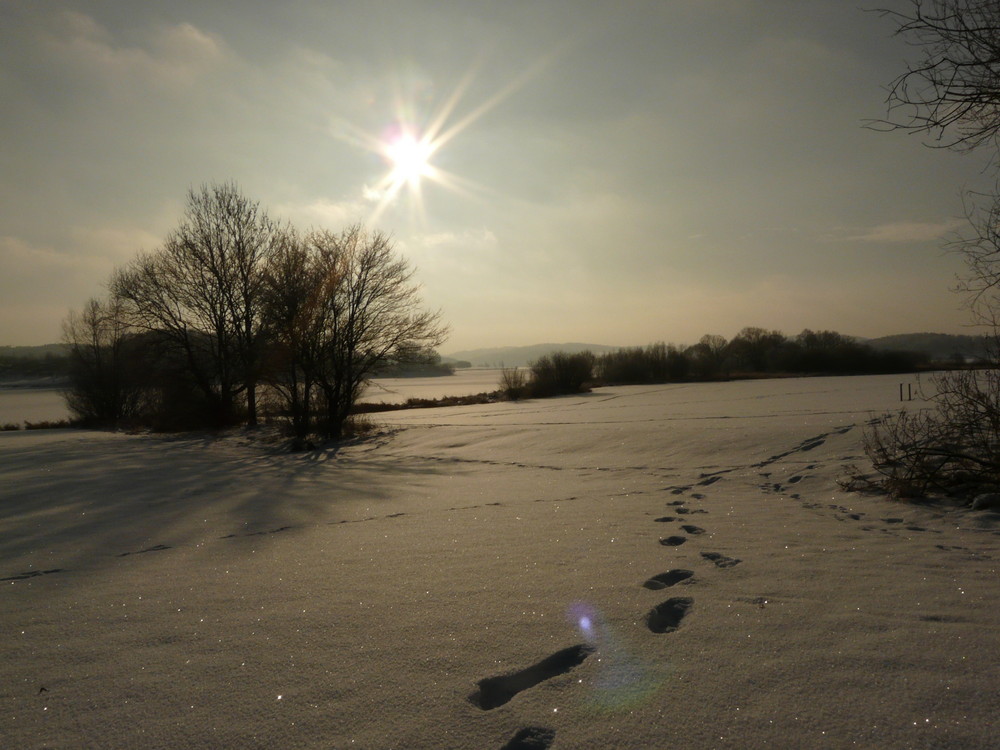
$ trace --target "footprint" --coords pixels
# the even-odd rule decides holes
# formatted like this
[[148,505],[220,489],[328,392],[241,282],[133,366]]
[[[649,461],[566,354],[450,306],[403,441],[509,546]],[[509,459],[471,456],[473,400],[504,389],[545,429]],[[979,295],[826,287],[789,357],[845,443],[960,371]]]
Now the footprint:
[[551,745],[556,734],[555,730],[541,727],[528,727],[518,731],[510,741],[501,748],[501,750],[547,750]]
[[660,634],[675,631],[693,604],[693,599],[689,597],[676,597],[667,600],[653,608],[646,616],[646,625],[652,632]]
[[121,557],[128,556],[134,554],[141,554],[150,552],[166,550],[171,549],[171,547],[165,545],[159,544],[152,547],[137,551],[138,552],[128,552],[122,553],[117,556]]
[[689,496],[693,499],[700,500],[705,498],[706,497],[704,494],[700,493],[693,493]]
[[676,584],[691,578],[694,575],[693,571],[682,569],[674,569],[665,573],[659,574],[650,578],[642,584],[646,588],[652,590],[659,590]]
[[676,518],[672,516],[664,516],[655,519],[655,522],[672,522],[676,520]]
[[731,558],[715,552],[702,552],[700,556],[714,563],[717,567],[724,568],[732,567],[740,563],[741,559]]
[[803,479],[803,475],[796,475],[789,478],[788,481],[791,484],[795,484],[799,482]]
[[681,527],[684,531],[690,534],[695,535],[699,535],[707,532],[702,528],[694,525],[686,524]]
[[935,614],[929,614],[927,615],[919,615],[918,620],[928,622],[953,623],[960,623],[969,622],[968,618],[962,616]]
[[677,500],[669,503],[667,504],[670,506],[676,507],[677,506],[682,506],[684,505],[686,501],[682,500]]
[[687,541],[687,537],[682,536],[678,535],[674,535],[666,538],[661,538],[659,541],[660,544],[666,546],[679,546]]
[[719,476],[710,476],[696,483],[699,486],[707,486],[713,484],[723,478]]
[[478,682],[478,689],[469,696],[469,701],[483,710],[491,710],[507,703],[517,694],[544,681],[568,672],[583,662],[596,649],[586,644],[579,644],[561,650],[525,669],[511,674],[485,678]]
[[34,570],[8,577],[0,578],[0,581],[7,581],[24,580],[40,576],[61,572],[65,569],[58,568],[56,569],[52,569],[40,571],[41,570]]
[[674,510],[679,514],[688,514],[691,512],[689,508],[683,507],[679,507]]

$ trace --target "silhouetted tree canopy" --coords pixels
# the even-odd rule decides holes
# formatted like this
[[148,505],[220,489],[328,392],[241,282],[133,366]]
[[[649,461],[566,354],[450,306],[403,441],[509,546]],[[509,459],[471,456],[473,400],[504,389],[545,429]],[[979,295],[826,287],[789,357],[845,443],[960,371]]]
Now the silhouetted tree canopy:
[[64,327],[73,362],[72,383],[66,395],[76,414],[90,421],[116,425],[126,419],[164,426],[229,425],[243,420],[256,424],[259,384],[278,396],[300,439],[316,426],[331,437],[338,437],[365,383],[380,367],[414,361],[428,362],[446,334],[438,313],[423,310],[411,267],[396,252],[388,235],[355,225],[339,233],[316,230],[303,238],[289,226],[279,226],[257,203],[245,197],[233,183],[190,190],[184,218],[159,249],[141,255],[112,275],[108,300],[90,302],[82,313],[71,313]]
[[930,134],[939,146],[968,150],[987,143],[995,146],[1000,128],[1000,4],[995,0],[911,0],[910,9],[904,11],[883,9],[878,12],[898,22],[897,34],[920,50],[920,57],[891,83],[888,97],[889,119],[875,121],[876,126]]
[[256,202],[244,197],[233,183],[225,183],[189,191],[184,220],[157,251],[144,254],[114,274],[111,284],[112,293],[129,306],[127,312],[130,322],[139,329],[158,332],[187,362],[190,373],[208,403],[213,404],[218,424],[230,424],[240,419],[237,397],[244,393],[243,403],[249,423],[256,424],[256,387],[261,365],[262,330],[261,315],[264,263],[283,242],[283,231]]

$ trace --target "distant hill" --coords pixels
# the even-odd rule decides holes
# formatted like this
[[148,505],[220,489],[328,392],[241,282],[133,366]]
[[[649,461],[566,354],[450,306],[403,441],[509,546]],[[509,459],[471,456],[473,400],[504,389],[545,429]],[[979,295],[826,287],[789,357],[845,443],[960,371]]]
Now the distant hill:
[[68,346],[64,344],[46,344],[48,345],[30,346],[0,346],[0,358],[36,359],[40,359],[50,356],[65,356],[68,352]]
[[588,350],[596,354],[617,350],[621,347],[592,344],[574,343],[565,343],[559,344],[546,343],[527,346],[490,348],[460,351],[449,353],[445,359],[465,360],[471,363],[473,367],[525,366],[543,356],[558,351],[573,353]]
[[958,359],[978,359],[987,357],[985,338],[981,336],[932,333],[913,333],[886,336],[864,341],[875,350],[919,352],[927,354],[933,361],[952,361]]
[[69,369],[68,348],[60,343],[41,346],[0,346],[0,381],[5,385],[43,379],[61,379],[67,376]]

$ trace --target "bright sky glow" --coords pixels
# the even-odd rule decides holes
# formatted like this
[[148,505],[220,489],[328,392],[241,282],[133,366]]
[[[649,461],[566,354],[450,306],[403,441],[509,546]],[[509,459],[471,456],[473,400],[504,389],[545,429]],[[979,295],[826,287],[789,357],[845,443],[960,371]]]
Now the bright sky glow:
[[964,332],[969,313],[951,290],[962,261],[940,247],[964,223],[961,190],[992,188],[982,158],[929,149],[914,138],[865,130],[863,121],[884,115],[885,86],[915,54],[885,18],[837,0],[785,3],[757,0],[639,4],[624,14],[616,4],[469,2],[457,13],[450,3],[410,0],[387,9],[366,1],[276,3],[176,0],[161,10],[123,0],[54,3],[0,2],[0,143],[0,345],[56,342],[66,313],[102,292],[113,268],[161,245],[180,219],[187,189],[230,179],[277,218],[300,228],[340,229],[357,220],[390,233],[415,268],[428,306],[441,310],[452,332],[441,354],[482,347],[573,341],[624,346],[663,341],[690,345],[708,332],[730,338],[745,326],[777,328],[792,336],[806,327],[864,337],[916,331]]

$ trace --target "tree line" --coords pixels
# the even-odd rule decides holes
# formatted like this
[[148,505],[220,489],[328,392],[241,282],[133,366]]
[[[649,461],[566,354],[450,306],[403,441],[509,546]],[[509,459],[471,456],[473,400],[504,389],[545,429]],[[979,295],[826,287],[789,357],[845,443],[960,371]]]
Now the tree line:
[[805,330],[791,339],[779,331],[747,326],[729,341],[721,335],[704,335],[696,345],[686,347],[662,343],[620,349],[596,355],[588,351],[575,353],[557,352],[533,360],[526,373],[508,369],[502,370],[500,388],[513,397],[554,395],[579,392],[587,383],[640,384],[711,380],[784,374],[799,375],[836,375],[911,372],[929,363],[927,355],[913,352],[881,351],[836,332]]
[[390,236],[355,224],[341,231],[315,230],[304,233],[271,218],[258,202],[245,197],[234,183],[223,183],[190,190],[183,219],[157,250],[142,253],[112,273],[106,296],[89,300],[82,310],[71,312],[64,324],[64,340],[69,346],[71,365],[67,404],[80,421],[93,425],[141,424],[164,428],[220,427],[241,423],[258,424],[262,401],[288,417],[295,435],[301,439],[315,429],[331,439],[340,436],[367,379],[379,368],[394,363],[429,361],[447,333],[438,313],[424,309],[409,261],[397,254]]
[[610,352],[595,358],[595,375],[603,381],[618,383],[664,382],[689,379],[706,380],[756,374],[871,374],[912,371],[927,361],[927,357],[918,353],[882,351],[837,332],[804,330],[795,337],[787,337],[780,331],[746,326],[729,341],[719,335],[705,335],[694,346],[682,347],[660,343]]

